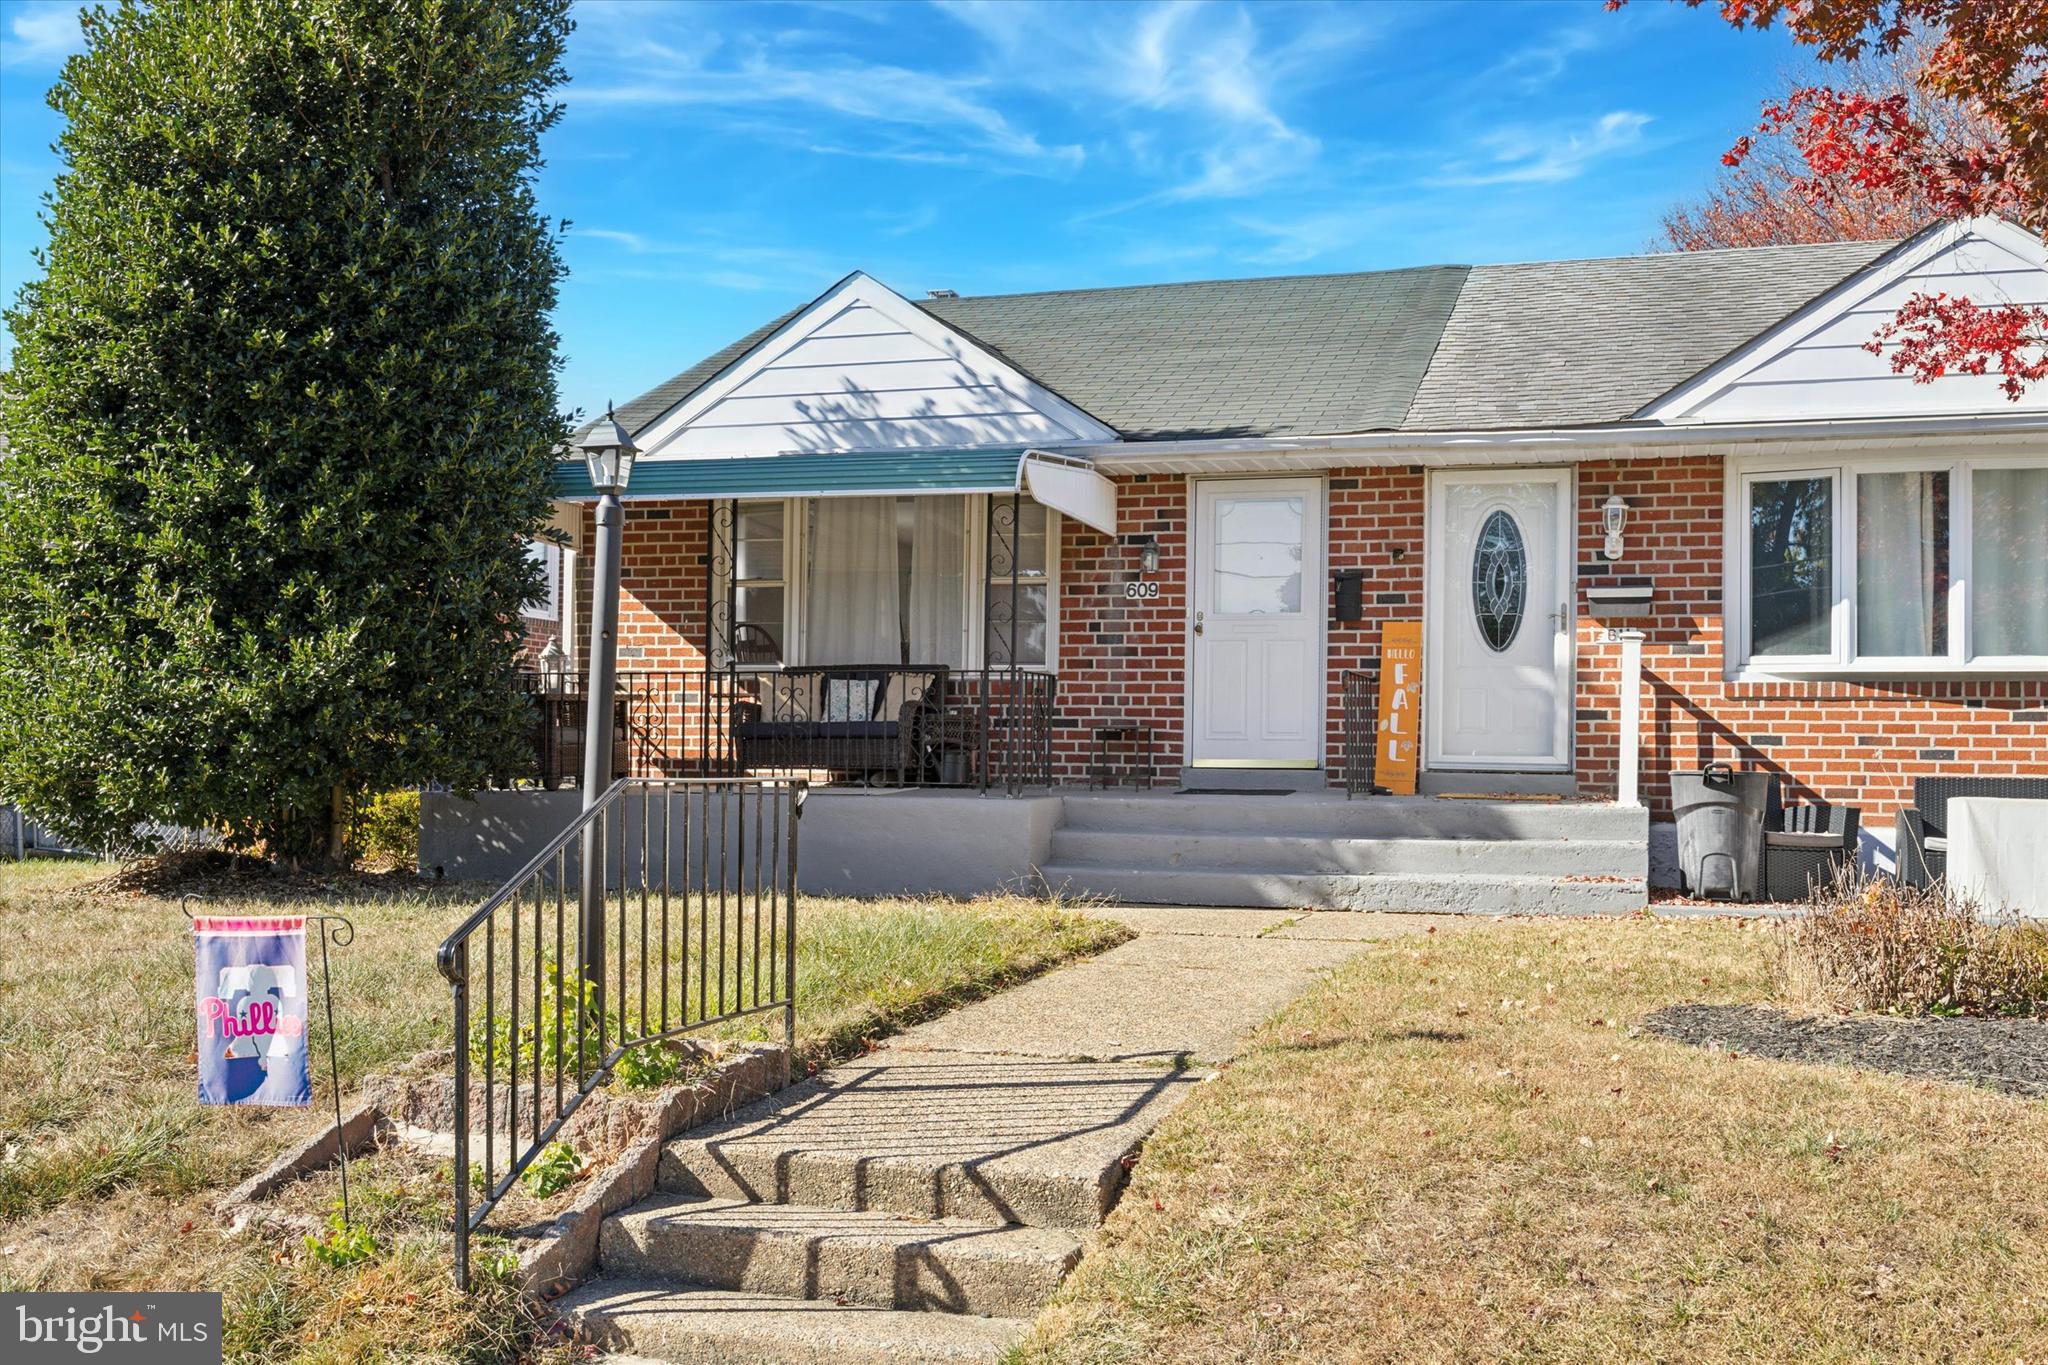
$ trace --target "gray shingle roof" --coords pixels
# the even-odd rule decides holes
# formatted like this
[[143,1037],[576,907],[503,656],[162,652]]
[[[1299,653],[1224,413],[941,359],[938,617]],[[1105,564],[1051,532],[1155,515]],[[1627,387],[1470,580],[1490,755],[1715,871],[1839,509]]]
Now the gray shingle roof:
[[1591,424],[1624,419],[1748,342],[1893,247],[1892,242],[1855,242],[1482,267],[1473,268],[1401,427],[1421,431]]
[[921,308],[971,336],[1128,439],[1279,435],[1386,428],[1398,425],[1456,301],[1467,268],[1440,266],[1358,274],[1237,280],[922,301]]
[[[1131,440],[1477,429],[1593,424],[1622,420],[1763,332],[1897,245],[1872,241],[1498,266],[1439,266],[1354,274],[1202,282],[918,301],[924,308]],[[618,409],[618,419],[636,435],[797,315],[788,312]]]

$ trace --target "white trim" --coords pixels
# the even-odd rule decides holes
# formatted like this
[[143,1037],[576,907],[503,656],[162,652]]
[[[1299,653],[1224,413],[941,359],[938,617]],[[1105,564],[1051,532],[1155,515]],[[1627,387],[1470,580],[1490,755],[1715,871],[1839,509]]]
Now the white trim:
[[[641,429],[635,438],[644,459],[662,459],[661,450],[702,414],[731,395],[740,386],[802,342],[824,323],[851,306],[865,305],[917,338],[996,380],[1076,441],[1114,441],[1117,433],[864,272],[857,271],[843,279],[721,373]],[[1017,443],[1004,439],[986,442],[991,449]],[[867,448],[848,446],[844,454]]]
[[[1973,469],[2048,467],[2048,456],[2005,453],[1976,458],[1962,451],[1877,451],[1852,452],[1825,462],[1783,453],[1730,458],[1724,481],[1722,578],[1724,679],[1741,683],[1822,680],[1922,680],[1975,678],[2039,678],[2048,675],[2048,656],[1979,656],[1971,654],[1973,575]],[[1861,657],[1854,652],[1855,631],[1857,479],[1863,473],[1937,471],[1949,472],[1949,588],[1947,653],[1939,656]],[[1749,637],[1748,488],[1756,480],[1800,476],[1831,477],[1835,486],[1831,552],[1836,566],[1830,652],[1827,656],[1751,658]],[[2046,442],[2030,442],[2037,452]]]
[[1276,438],[1253,437],[1073,445],[1061,452],[1086,456],[1105,474],[1249,475],[1377,466],[1480,467],[1488,465],[1558,465],[1576,461],[1735,455],[1760,444],[1778,451],[1828,452],[1893,448],[1910,450],[1938,446],[2036,445],[2048,429],[2048,417],[2033,413],[1982,413],[1963,416],[1661,426],[1634,422],[1581,427],[1423,433],[1368,433]]
[[2040,240],[2016,225],[1996,217],[1980,217],[1936,225],[1889,252],[1817,298],[1774,327],[1638,411],[1638,419],[1674,424],[1701,423],[1693,412],[1779,356],[1794,339],[1805,336],[1838,316],[1852,299],[1868,297],[1902,281],[1925,264],[1974,235],[2048,270],[2048,251]]
[[1032,450],[1021,460],[1020,485],[1032,500],[1071,517],[1104,534],[1114,536],[1117,532],[1118,486],[1084,462],[1061,457],[1051,457]]
[[[1530,470],[1431,470],[1425,478],[1423,609],[1424,730],[1421,769],[1428,771],[1496,771],[1568,774],[1576,769],[1576,552],[1578,525],[1576,469],[1567,466]],[[1439,605],[1448,611],[1451,601],[1464,601],[1440,581],[1438,550],[1444,534],[1439,489],[1450,479],[1477,483],[1522,481],[1548,474],[1558,485],[1557,523],[1553,528],[1555,570],[1565,619],[1553,631],[1553,670],[1561,685],[1552,731],[1553,752],[1562,757],[1535,761],[1521,756],[1448,759],[1443,757],[1440,724],[1443,708],[1436,692],[1444,683],[1433,661],[1441,657]],[[1545,611],[1544,620],[1556,615]]]

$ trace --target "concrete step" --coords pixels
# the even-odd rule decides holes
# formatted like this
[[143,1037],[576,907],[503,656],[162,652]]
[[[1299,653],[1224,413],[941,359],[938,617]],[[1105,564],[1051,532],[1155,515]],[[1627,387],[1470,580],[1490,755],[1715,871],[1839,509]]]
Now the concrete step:
[[1080,1257],[1083,1244],[1070,1233],[1037,1228],[917,1219],[899,1215],[657,1194],[602,1224],[599,1257],[605,1274],[621,1278],[678,1280],[703,1286],[889,1308],[996,1316],[1030,1316],[1037,1311]]
[[1046,885],[1059,894],[1096,896],[1140,904],[1516,914],[1622,914],[1647,904],[1647,884],[1642,878],[1474,874],[1308,874],[1075,864],[1050,864],[1040,870]]
[[1379,796],[1350,801],[1328,793],[1264,796],[1192,795],[1128,793],[1069,793],[1062,796],[1061,828],[1073,830],[1117,831],[1355,839],[1568,839],[1576,841],[1646,840],[1648,824],[1647,809],[1588,802],[1498,801]]
[[1019,1058],[935,1054],[837,1066],[665,1146],[656,1179],[661,1191],[689,1196],[1048,1228],[1089,1229],[1101,1223],[1122,1184],[1125,1159],[1202,1077],[1135,1064],[1037,1062]]
[[679,1365],[901,1365],[905,1362],[981,1362],[998,1360],[1028,1331],[1029,1320],[895,1310],[685,1285],[606,1278],[590,1282],[555,1301],[554,1310],[586,1341],[614,1352]]
[[1186,870],[1355,875],[1398,874],[1613,875],[1639,880],[1647,877],[1647,845],[1642,840],[1552,839],[1320,838],[1271,835],[1194,834],[1175,831],[1060,829],[1052,837],[1049,862],[1060,866],[1143,867],[1165,871]]

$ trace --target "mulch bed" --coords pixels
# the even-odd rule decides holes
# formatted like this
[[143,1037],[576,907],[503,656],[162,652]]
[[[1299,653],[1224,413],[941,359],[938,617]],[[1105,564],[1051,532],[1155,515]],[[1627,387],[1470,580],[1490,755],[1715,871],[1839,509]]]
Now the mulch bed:
[[1646,1031],[1696,1045],[1720,1048],[1738,1054],[1809,1063],[1843,1065],[1987,1087],[2026,1097],[2048,1097],[2048,1021],[2029,1019],[1958,1018],[1809,1017],[1761,1006],[1674,1005],[1645,1016],[1642,1026]]
[[414,873],[398,871],[334,870],[319,872],[294,872],[255,858],[213,849],[167,852],[130,862],[114,873],[70,888],[69,894],[84,897],[184,898],[246,900],[308,900],[331,896],[390,897],[419,893],[424,884]]

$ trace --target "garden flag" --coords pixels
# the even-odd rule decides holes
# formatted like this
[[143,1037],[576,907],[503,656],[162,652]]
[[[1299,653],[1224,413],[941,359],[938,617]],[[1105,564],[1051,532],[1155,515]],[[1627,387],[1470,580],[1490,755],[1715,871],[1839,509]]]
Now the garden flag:
[[307,1027],[306,920],[302,917],[220,917],[194,916],[199,1102],[210,1105],[306,1106],[311,1101]]

